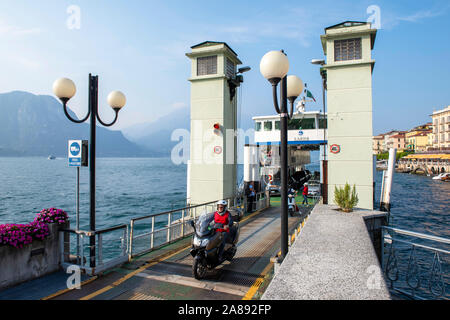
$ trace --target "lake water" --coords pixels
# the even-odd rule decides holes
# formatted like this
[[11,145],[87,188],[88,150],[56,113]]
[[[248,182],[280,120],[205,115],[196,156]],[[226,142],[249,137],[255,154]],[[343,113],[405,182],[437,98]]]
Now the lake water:
[[[98,229],[129,223],[131,218],[154,214],[176,208],[184,208],[186,196],[186,165],[176,166],[169,159],[139,158],[97,158],[97,203],[96,223]],[[67,159],[48,160],[44,158],[0,158],[0,224],[9,223],[27,223],[32,221],[37,213],[44,208],[56,207],[66,210],[71,219],[71,226],[75,228],[76,169],[68,167]],[[442,237],[450,238],[450,183],[436,181],[429,177],[395,173],[392,195],[391,225],[399,228]],[[84,230],[89,230],[89,168],[82,168],[80,180],[80,227]],[[405,277],[410,251],[407,246],[398,252],[403,268],[400,272],[401,276]],[[376,203],[379,204],[382,174],[379,170],[376,175]],[[420,253],[422,270],[429,270],[432,258]],[[106,256],[114,256],[120,246],[111,243],[111,248],[105,251]],[[449,265],[449,257],[443,256],[444,270],[448,275]],[[149,225],[136,226],[136,233],[148,231]],[[318,170],[317,162],[307,167],[310,171]],[[239,182],[242,178],[243,168],[239,166]],[[164,226],[167,221],[157,221],[157,225]],[[423,273],[424,281],[427,281],[428,273]],[[450,280],[445,276],[447,282]]]
[[[96,180],[97,228],[101,228],[128,222],[131,218],[160,212],[184,206],[186,197],[186,165],[173,165],[169,158],[98,158],[97,162]],[[48,160],[44,158],[0,158],[0,223],[26,223],[32,221],[37,213],[44,208],[55,207],[66,210],[74,222],[76,182],[76,169],[68,167],[67,159]],[[405,174],[395,174],[392,195],[392,211],[393,225],[400,228],[450,238],[450,183],[436,181],[428,177]],[[81,168],[80,181],[80,212],[81,228],[87,229],[89,216],[89,168]],[[376,181],[376,203],[379,203],[382,173],[377,170]],[[242,165],[239,169],[242,178]],[[312,165],[309,170],[315,170]]]
[[[186,197],[186,166],[176,166],[168,159],[130,158],[125,159],[109,158],[98,158],[96,173],[96,223],[98,229],[124,223],[129,223],[131,218],[162,212],[169,209],[184,206]],[[26,223],[32,221],[37,213],[44,208],[57,207],[67,211],[73,223],[75,219],[76,197],[76,169],[68,167],[67,159],[48,160],[44,158],[0,158],[0,224],[7,223]],[[80,228],[88,231],[89,219],[89,168],[80,168]]]

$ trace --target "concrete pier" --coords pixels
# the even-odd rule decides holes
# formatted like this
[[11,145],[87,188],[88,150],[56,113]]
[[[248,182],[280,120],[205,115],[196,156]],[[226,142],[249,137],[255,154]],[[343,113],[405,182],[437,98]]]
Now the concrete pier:
[[344,213],[336,210],[336,206],[317,205],[311,215],[302,232],[290,249],[289,253],[279,268],[263,296],[262,300],[390,300],[391,297],[384,279],[376,251],[371,240],[376,232],[373,227],[380,224],[374,222],[384,218],[384,214],[376,211],[356,210],[352,213]]

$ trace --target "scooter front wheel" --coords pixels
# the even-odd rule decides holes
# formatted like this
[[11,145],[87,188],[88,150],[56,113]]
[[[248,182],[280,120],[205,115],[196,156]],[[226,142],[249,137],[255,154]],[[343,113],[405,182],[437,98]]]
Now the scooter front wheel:
[[206,274],[207,270],[206,266],[203,263],[202,259],[200,259],[196,257],[194,260],[193,267],[192,265],[193,274],[195,279],[199,280],[203,279]]

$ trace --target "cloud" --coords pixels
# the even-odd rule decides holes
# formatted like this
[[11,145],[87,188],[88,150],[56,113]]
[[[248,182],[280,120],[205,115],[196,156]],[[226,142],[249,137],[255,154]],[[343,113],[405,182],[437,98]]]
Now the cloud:
[[44,31],[40,28],[24,28],[12,25],[5,24],[4,22],[0,21],[0,35],[7,36],[24,36],[41,34]]
[[438,8],[434,8],[425,10],[421,10],[411,14],[405,16],[394,14],[396,13],[382,11],[382,21],[381,21],[383,29],[392,29],[401,23],[407,22],[410,23],[418,23],[426,19],[430,19],[444,15],[445,15],[450,7],[449,5]]
[[18,64],[28,69],[32,69],[35,70],[40,68],[41,66],[41,64],[35,60],[20,56],[15,56],[17,57],[12,57],[11,59]]
[[187,107],[188,105],[184,102],[176,102],[172,104],[172,108],[175,109],[183,109]]
[[411,22],[415,23],[421,21],[419,20],[427,19],[443,15],[445,13],[446,9],[445,10],[441,10],[437,11],[429,10],[420,11],[408,16],[404,17],[398,17],[398,20],[403,21]]
[[242,25],[240,26],[219,28],[219,32],[230,37],[233,42],[240,43],[254,43],[266,38],[277,38],[293,40],[298,40],[302,46],[309,47],[310,43],[307,39],[315,33],[313,33],[303,29],[301,25],[294,23],[279,24],[275,23],[256,23],[249,26]]

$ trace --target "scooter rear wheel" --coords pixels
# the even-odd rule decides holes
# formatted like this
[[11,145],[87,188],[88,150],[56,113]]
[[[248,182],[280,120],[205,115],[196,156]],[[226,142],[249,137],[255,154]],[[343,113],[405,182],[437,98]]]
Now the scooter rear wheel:
[[203,279],[206,274],[207,269],[200,259],[194,259],[194,262],[192,267],[193,273],[195,279],[199,280]]

